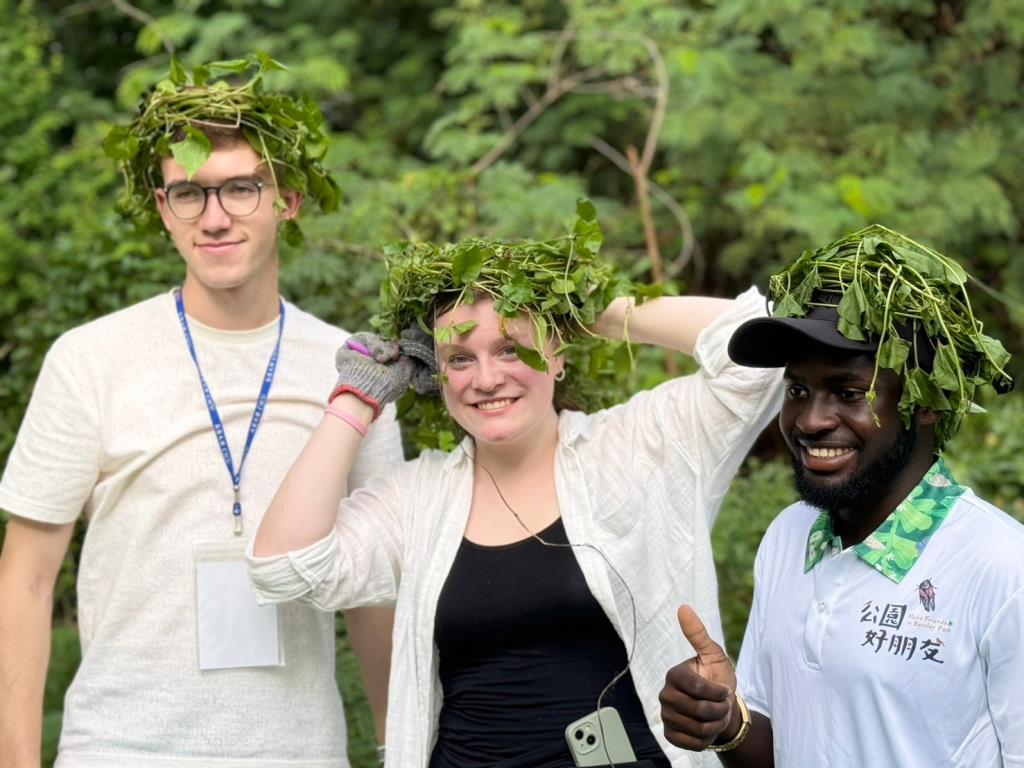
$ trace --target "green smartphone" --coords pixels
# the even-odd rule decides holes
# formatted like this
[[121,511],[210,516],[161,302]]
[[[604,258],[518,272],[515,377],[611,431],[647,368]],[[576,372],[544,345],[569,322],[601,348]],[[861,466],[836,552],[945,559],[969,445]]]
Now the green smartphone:
[[575,764],[579,767],[602,766],[634,762],[636,759],[620,716],[613,707],[603,707],[599,710],[591,713],[570,724],[565,730],[566,739]]

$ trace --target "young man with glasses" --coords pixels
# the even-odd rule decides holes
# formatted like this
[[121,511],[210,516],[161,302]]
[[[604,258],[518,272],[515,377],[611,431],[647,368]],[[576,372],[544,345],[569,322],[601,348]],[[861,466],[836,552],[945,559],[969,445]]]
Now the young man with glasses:
[[[327,178],[310,145],[324,138],[298,129],[283,138],[296,154],[287,158],[258,153],[238,125],[274,125],[288,96],[254,90],[233,126],[221,113],[200,111],[165,134],[146,133],[145,112],[131,127],[155,162],[145,169],[122,157],[130,189],[145,177],[161,221],[186,265],[181,287],[71,330],[56,341],[47,356],[0,486],[0,507],[10,514],[0,566],[0,765],[39,766],[41,708],[47,663],[53,588],[79,513],[89,521],[78,574],[78,609],[84,658],[66,697],[58,767],[71,768],[103,766],[343,768],[348,765],[343,710],[334,679],[334,617],[309,605],[257,606],[248,585],[242,553],[280,481],[324,412],[323,396],[337,376],[328,362],[348,335],[279,299],[278,231],[297,216],[304,194],[281,184],[296,167]],[[390,642],[390,609],[364,609],[346,616],[381,727]],[[400,460],[402,448],[390,414],[373,427],[349,480],[351,488]],[[170,153],[190,141],[208,147],[205,161],[187,168]],[[188,84],[190,101],[218,102],[217,87]],[[306,187],[307,195],[318,199],[325,188]]]

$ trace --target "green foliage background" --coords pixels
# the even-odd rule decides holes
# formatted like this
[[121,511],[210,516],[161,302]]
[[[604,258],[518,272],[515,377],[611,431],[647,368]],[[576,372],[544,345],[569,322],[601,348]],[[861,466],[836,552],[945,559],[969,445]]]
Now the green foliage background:
[[[262,49],[291,66],[268,84],[310,93],[323,107],[335,139],[326,159],[345,195],[339,211],[326,216],[307,210],[303,251],[284,253],[283,291],[306,309],[350,328],[362,326],[374,309],[382,268],[380,245],[394,241],[486,236],[547,238],[562,234],[581,194],[595,200],[607,238],[605,252],[647,280],[652,267],[628,156],[635,146],[652,194],[653,222],[665,277],[675,289],[728,295],[764,278],[784,260],[876,220],[962,260],[989,290],[975,292],[986,329],[1021,354],[1024,217],[1024,0],[632,0],[487,0],[339,0],[329,4],[275,0],[97,0],[82,2],[0,0],[0,89],[6,96],[0,128],[0,462],[10,448],[46,348],[64,329],[164,290],[182,278],[181,263],[165,238],[137,235],[113,210],[120,180],[99,146],[112,121],[125,121],[144,89],[166,70],[170,49],[188,65]],[[749,608],[750,564],[763,527],[793,494],[777,441],[768,435],[733,487],[715,534],[724,619],[735,652]],[[989,417],[975,417],[950,448],[953,467],[984,494],[1024,518],[1024,410],[1019,392],[991,406]],[[73,588],[78,536],[58,584],[52,671],[46,697],[48,760],[55,745],[63,687],[77,664]],[[351,705],[355,765],[371,765],[366,708]],[[651,385],[665,375],[663,357],[647,352],[621,391]],[[341,642],[341,669],[352,664]]]

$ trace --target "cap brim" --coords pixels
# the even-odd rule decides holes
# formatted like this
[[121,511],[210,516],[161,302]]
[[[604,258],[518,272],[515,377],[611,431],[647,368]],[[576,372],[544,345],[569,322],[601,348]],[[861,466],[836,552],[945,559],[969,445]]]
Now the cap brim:
[[804,348],[815,345],[853,353],[874,354],[877,348],[875,342],[850,340],[837,331],[834,313],[831,317],[769,318],[756,318],[745,322],[739,326],[730,339],[727,350],[731,359],[738,364],[750,367],[783,367]]

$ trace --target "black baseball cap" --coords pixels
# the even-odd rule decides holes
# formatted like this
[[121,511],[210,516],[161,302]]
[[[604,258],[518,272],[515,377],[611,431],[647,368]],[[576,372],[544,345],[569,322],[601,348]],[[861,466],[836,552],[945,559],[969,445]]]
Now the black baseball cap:
[[794,352],[810,345],[817,345],[853,354],[875,354],[878,348],[877,340],[861,341],[847,338],[837,328],[839,316],[837,310],[842,294],[821,292],[814,295],[808,313],[801,317],[765,317],[748,320],[739,326],[730,339],[727,350],[731,359],[738,364],[750,367],[784,367],[793,356]]

